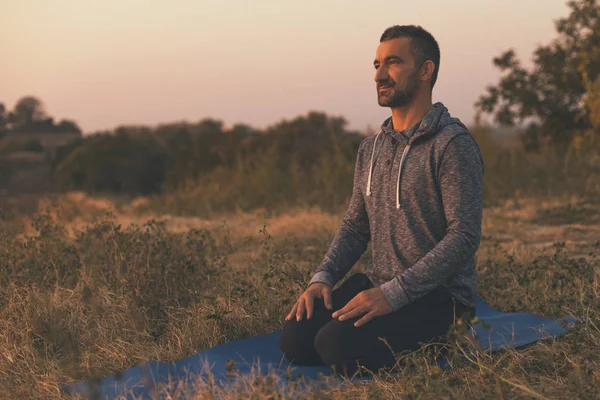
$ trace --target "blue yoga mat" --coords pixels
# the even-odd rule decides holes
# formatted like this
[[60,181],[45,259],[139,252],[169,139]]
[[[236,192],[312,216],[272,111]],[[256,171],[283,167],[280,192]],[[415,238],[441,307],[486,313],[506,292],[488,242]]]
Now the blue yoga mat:
[[[285,384],[288,380],[303,377],[304,382],[317,381],[324,376],[334,375],[330,367],[302,367],[293,365],[290,370],[290,363],[284,358],[279,346],[280,330],[272,333],[231,342],[206,350],[174,363],[165,363],[150,361],[124,371],[101,379],[85,381],[64,386],[63,390],[68,393],[89,398],[112,399],[127,394],[133,398],[152,398],[152,387],[181,379],[203,377],[208,367],[216,382],[223,387],[235,381],[227,372],[232,359],[239,374],[247,375],[254,371],[260,370],[263,374],[268,372],[277,374],[279,383]],[[487,329],[478,324],[472,329],[482,347],[489,352],[510,348],[518,348],[547,337],[555,337],[566,333],[562,320],[570,327],[578,320],[574,317],[568,317],[556,320],[545,318],[527,313],[505,313],[496,311],[478,297],[476,308],[477,317],[492,327]],[[440,360],[441,367],[445,364],[444,360]]]

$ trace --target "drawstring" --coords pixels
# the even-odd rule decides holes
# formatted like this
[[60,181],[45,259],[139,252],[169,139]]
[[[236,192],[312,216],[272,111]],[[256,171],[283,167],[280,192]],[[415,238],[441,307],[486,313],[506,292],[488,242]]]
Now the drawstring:
[[406,155],[411,145],[411,143],[407,144],[403,151],[400,163],[398,177],[397,185],[396,202],[396,208],[399,209],[400,207],[400,198],[401,180],[401,176],[403,164],[405,160]]
[[366,195],[370,197],[371,192],[371,188],[372,172],[374,160],[376,144],[378,138],[381,133],[381,130],[376,136],[375,138],[373,147],[371,160],[369,173],[367,187]]
[[[399,209],[400,207],[400,202],[401,176],[403,165],[405,161],[406,156],[410,148],[411,144],[407,144],[404,149],[401,157],[398,176],[396,196],[396,208]],[[376,145],[378,138],[381,133],[381,130],[376,136],[374,142],[372,153],[367,186],[366,195],[370,196],[372,192],[371,191],[372,175],[375,155],[375,151]]]

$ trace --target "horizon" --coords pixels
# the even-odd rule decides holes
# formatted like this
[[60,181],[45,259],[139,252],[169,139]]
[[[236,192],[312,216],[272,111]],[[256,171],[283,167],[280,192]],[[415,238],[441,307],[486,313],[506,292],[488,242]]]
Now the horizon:
[[368,4],[331,1],[326,8],[320,2],[282,3],[271,0],[254,3],[238,0],[223,4],[201,4],[197,2],[153,3],[131,0],[125,6],[115,0],[82,4],[74,0],[59,0],[52,4],[31,1],[0,5],[0,38],[5,49],[1,102],[10,110],[19,98],[28,95],[39,97],[50,117],[75,120],[85,134],[113,129],[122,125],[151,126],[181,122],[192,123],[209,118],[221,121],[226,128],[241,122],[259,129],[315,111],[346,118],[350,130],[376,129],[391,112],[377,105],[372,61],[381,33],[389,26],[397,24],[417,24],[431,32],[439,43],[442,56],[438,81],[433,93],[433,102],[442,101],[453,115],[471,126],[475,112],[473,104],[489,84],[497,84],[502,74],[492,65],[492,59],[512,47],[525,67],[530,67],[533,49],[557,37],[553,21],[569,14],[566,1],[548,0],[541,9],[535,0],[488,1],[460,0],[451,4],[438,0],[403,7],[378,0]]

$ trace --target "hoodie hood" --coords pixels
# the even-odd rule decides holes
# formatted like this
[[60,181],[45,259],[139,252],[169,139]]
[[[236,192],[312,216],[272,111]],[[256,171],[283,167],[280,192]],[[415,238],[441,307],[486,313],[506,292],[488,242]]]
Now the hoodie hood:
[[442,128],[452,124],[458,124],[467,129],[457,118],[451,117],[447,109],[440,101],[433,105],[420,122],[412,126],[401,132],[396,131],[392,127],[392,116],[384,121],[381,127],[381,131],[376,135],[372,151],[366,193],[369,197],[371,193],[373,166],[377,154],[376,149],[378,140],[385,140],[388,136],[398,141],[407,143],[402,153],[398,174],[396,196],[396,208],[399,209],[401,205],[400,203],[401,177],[404,163],[407,155],[413,143],[424,138],[436,135]]
[[401,132],[394,129],[392,125],[392,117],[387,118],[382,124],[380,133],[386,133],[400,141],[404,141],[408,140],[409,145],[422,138],[434,135],[442,128],[450,124],[459,123],[462,125],[458,119],[451,117],[447,108],[440,102],[436,102],[430,109],[422,119],[416,124]]

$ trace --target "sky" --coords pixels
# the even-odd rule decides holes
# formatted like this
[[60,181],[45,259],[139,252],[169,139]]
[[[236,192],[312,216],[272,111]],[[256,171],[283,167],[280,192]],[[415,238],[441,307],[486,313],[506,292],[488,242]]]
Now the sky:
[[497,83],[501,75],[492,63],[492,58],[513,47],[524,64],[530,67],[532,50],[556,37],[554,21],[570,14],[565,0],[368,0],[226,0],[0,0],[0,102],[11,109],[20,97],[34,95],[42,100],[48,113],[56,119],[74,119],[86,134],[123,125],[151,125],[185,120],[193,122],[210,117],[223,121],[226,127],[242,122],[260,128],[313,111],[346,117],[351,129],[363,130],[380,125],[390,114],[390,109],[378,106],[375,89],[373,61],[381,33],[390,25],[419,24],[435,37],[441,49],[440,69],[432,100],[444,102],[451,114],[469,125],[475,114],[474,104],[487,85]]

